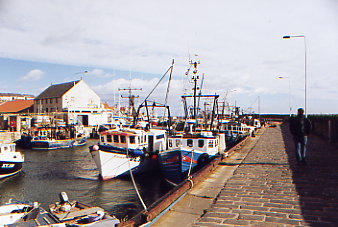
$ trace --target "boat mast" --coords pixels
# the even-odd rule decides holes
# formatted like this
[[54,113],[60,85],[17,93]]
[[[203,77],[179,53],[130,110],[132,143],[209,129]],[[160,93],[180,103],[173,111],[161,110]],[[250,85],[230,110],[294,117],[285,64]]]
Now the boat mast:
[[199,88],[197,86],[197,82],[199,78],[199,76],[197,74],[198,70],[197,69],[198,64],[200,64],[200,63],[195,61],[195,62],[190,61],[190,63],[194,68],[193,72],[192,79],[194,83],[194,89],[193,87],[194,93],[194,97],[193,114],[193,119],[195,119],[197,124],[197,106],[196,101],[197,103],[196,95],[197,91]]
[[143,89],[141,88],[134,88],[128,87],[130,88],[119,88],[118,91],[128,91],[129,95],[127,96],[122,96],[121,94],[121,98],[128,98],[129,100],[129,104],[130,112],[131,116],[135,116],[136,113],[135,108],[135,98],[139,98],[139,96],[132,95],[132,91],[134,90],[134,91],[138,90],[140,91]]

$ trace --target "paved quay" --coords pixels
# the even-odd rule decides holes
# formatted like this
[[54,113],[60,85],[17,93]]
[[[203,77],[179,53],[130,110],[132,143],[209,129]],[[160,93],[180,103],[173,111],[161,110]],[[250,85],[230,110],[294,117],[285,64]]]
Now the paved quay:
[[257,141],[247,153],[246,157],[240,163],[225,161],[224,165],[234,165],[239,164],[211,205],[205,210],[203,215],[194,222],[192,226],[293,226],[338,226],[338,145],[329,143],[315,136],[310,136],[308,146],[308,165],[297,165],[294,154],[292,139],[287,124],[263,129]]
[[224,160],[219,167],[202,183],[195,186],[151,226],[159,226],[193,226],[197,227],[212,226],[338,226],[338,144],[331,144],[315,136],[310,136],[308,145],[309,149],[308,165],[302,166],[296,165],[292,140],[287,125],[276,125],[278,126],[261,129],[257,136],[252,138],[242,147],[233,153],[230,158]]

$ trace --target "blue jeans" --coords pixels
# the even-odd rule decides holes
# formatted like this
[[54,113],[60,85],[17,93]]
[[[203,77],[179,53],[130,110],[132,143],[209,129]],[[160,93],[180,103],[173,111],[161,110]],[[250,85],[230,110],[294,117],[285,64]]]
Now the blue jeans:
[[296,158],[297,162],[300,162],[305,161],[307,149],[306,148],[307,140],[307,136],[302,136],[304,137],[294,137],[295,149],[296,154]]

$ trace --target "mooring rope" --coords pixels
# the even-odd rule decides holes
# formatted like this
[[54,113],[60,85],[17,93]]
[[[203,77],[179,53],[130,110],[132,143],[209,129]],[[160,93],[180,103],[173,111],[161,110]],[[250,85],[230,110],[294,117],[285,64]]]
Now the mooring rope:
[[130,174],[133,184],[134,187],[140,201],[145,211],[147,211],[147,208],[139,192],[134,179],[133,174],[131,169],[130,160],[128,156],[129,156],[128,152],[128,148],[126,149],[127,151],[127,155],[129,168]]
[[192,165],[194,154],[194,149],[192,149],[192,156],[190,162],[190,164],[188,174],[188,178],[189,178],[191,173]]

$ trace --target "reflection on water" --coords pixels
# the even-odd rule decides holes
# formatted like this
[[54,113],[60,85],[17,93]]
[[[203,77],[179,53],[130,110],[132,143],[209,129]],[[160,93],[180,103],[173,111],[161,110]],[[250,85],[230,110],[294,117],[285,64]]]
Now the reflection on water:
[[[88,147],[96,142],[96,140],[89,140],[87,145],[80,147],[65,149],[45,151],[35,150],[24,150],[16,149],[25,154],[25,160],[22,173],[6,179],[0,180],[0,204],[7,202],[11,198],[24,201],[39,201],[45,209],[49,204],[59,200],[58,194],[62,191],[66,191],[70,200],[77,200],[94,206],[99,206],[120,218],[129,217],[129,218],[144,208],[139,201],[132,183],[130,179],[114,179],[107,181],[102,181],[98,179],[98,172],[95,164],[88,151]],[[149,205],[164,194],[171,188],[163,181],[160,175],[153,175],[143,175],[135,178],[139,190],[145,203]]]

